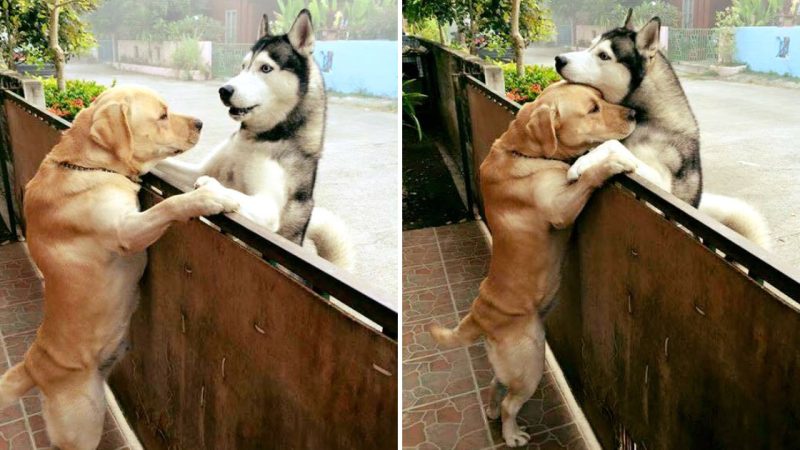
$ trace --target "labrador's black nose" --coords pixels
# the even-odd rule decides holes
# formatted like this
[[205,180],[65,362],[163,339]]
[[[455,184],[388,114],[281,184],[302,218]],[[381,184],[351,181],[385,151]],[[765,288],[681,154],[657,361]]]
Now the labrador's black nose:
[[631,108],[628,112],[627,116],[629,120],[634,120],[636,116],[636,110],[632,109]]
[[230,100],[235,92],[235,88],[230,85],[223,85],[219,90],[220,99],[226,106],[230,106]]
[[199,131],[201,130],[203,126],[203,122],[201,120],[197,119],[195,119],[193,123],[195,128]]
[[567,58],[561,55],[559,55],[555,57],[555,66],[557,71],[560,71],[563,67],[567,65]]

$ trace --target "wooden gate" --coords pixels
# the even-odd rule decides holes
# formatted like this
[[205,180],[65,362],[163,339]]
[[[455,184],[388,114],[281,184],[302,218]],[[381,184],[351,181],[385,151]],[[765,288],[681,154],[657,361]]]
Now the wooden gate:
[[[796,448],[800,442],[800,340],[800,277],[795,271],[714,220],[634,175],[619,175],[595,194],[576,224],[557,306],[546,319],[548,340],[575,395],[602,445],[608,449],[635,444],[644,449],[733,448]],[[504,132],[519,106],[495,93],[475,78],[466,77],[463,82],[469,110],[468,156],[477,168],[496,138]]]

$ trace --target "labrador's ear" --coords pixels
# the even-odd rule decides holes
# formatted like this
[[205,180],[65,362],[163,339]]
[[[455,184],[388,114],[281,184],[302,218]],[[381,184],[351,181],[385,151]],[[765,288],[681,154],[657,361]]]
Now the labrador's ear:
[[632,21],[632,12],[633,12],[632,8],[629,8],[623,27],[629,30],[634,31],[634,27]]
[[556,110],[549,106],[541,106],[532,111],[526,126],[526,130],[529,136],[538,146],[542,154],[546,157],[551,157],[557,152],[556,121]]
[[90,137],[97,145],[114,153],[120,161],[129,162],[133,157],[132,135],[128,120],[128,105],[120,102],[113,102],[101,105],[97,107],[92,116],[92,124],[90,130]]
[[310,12],[306,9],[303,9],[298,15],[288,33],[288,38],[292,46],[300,53],[307,56],[310,55],[313,50],[314,38],[314,34]]
[[269,36],[269,21],[268,16],[265,12],[262,16],[262,17],[258,33],[258,37],[259,39],[264,37]]
[[660,32],[661,22],[658,17],[653,17],[646,25],[639,30],[636,36],[636,45],[640,53],[651,59],[658,50],[660,42]]

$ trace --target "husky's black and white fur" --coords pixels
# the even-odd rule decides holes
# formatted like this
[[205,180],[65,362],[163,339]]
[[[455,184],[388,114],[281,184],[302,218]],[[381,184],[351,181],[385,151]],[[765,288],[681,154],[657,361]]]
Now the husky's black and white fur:
[[[623,143],[639,160],[636,173],[679,198],[713,217],[763,247],[770,248],[769,230],[765,220],[754,208],[741,200],[703,192],[703,182],[700,155],[700,137],[698,124],[676,74],[667,59],[659,49],[660,20],[656,17],[652,19],[637,32],[632,25],[629,10],[624,26],[609,31],[598,37],[588,49],[556,56],[556,69],[567,81],[590,85],[600,90],[606,100],[633,108],[636,112],[637,128]],[[576,160],[568,175],[572,179],[576,179],[589,167],[602,160],[604,155],[591,152]]]
[[319,255],[340,266],[348,268],[352,265],[352,248],[345,225],[330,212],[315,206],[313,197],[318,163],[322,153],[326,111],[326,99],[323,78],[312,54],[314,39],[311,17],[306,9],[299,13],[288,34],[270,35],[265,15],[259,39],[244,58],[241,72],[219,89],[220,99],[229,110],[230,117],[241,124],[239,129],[196,166],[170,159],[158,167],[186,185],[197,179],[195,187],[219,180],[223,186],[240,192],[240,213],[259,224],[301,246],[306,237],[313,242]]

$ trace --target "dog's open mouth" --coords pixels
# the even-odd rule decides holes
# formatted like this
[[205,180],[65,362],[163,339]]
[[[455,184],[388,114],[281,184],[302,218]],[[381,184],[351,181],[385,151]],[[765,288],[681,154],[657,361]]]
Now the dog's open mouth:
[[254,105],[249,107],[244,108],[234,107],[230,107],[229,112],[230,115],[236,117],[240,117],[245,115],[252,111],[258,105]]

